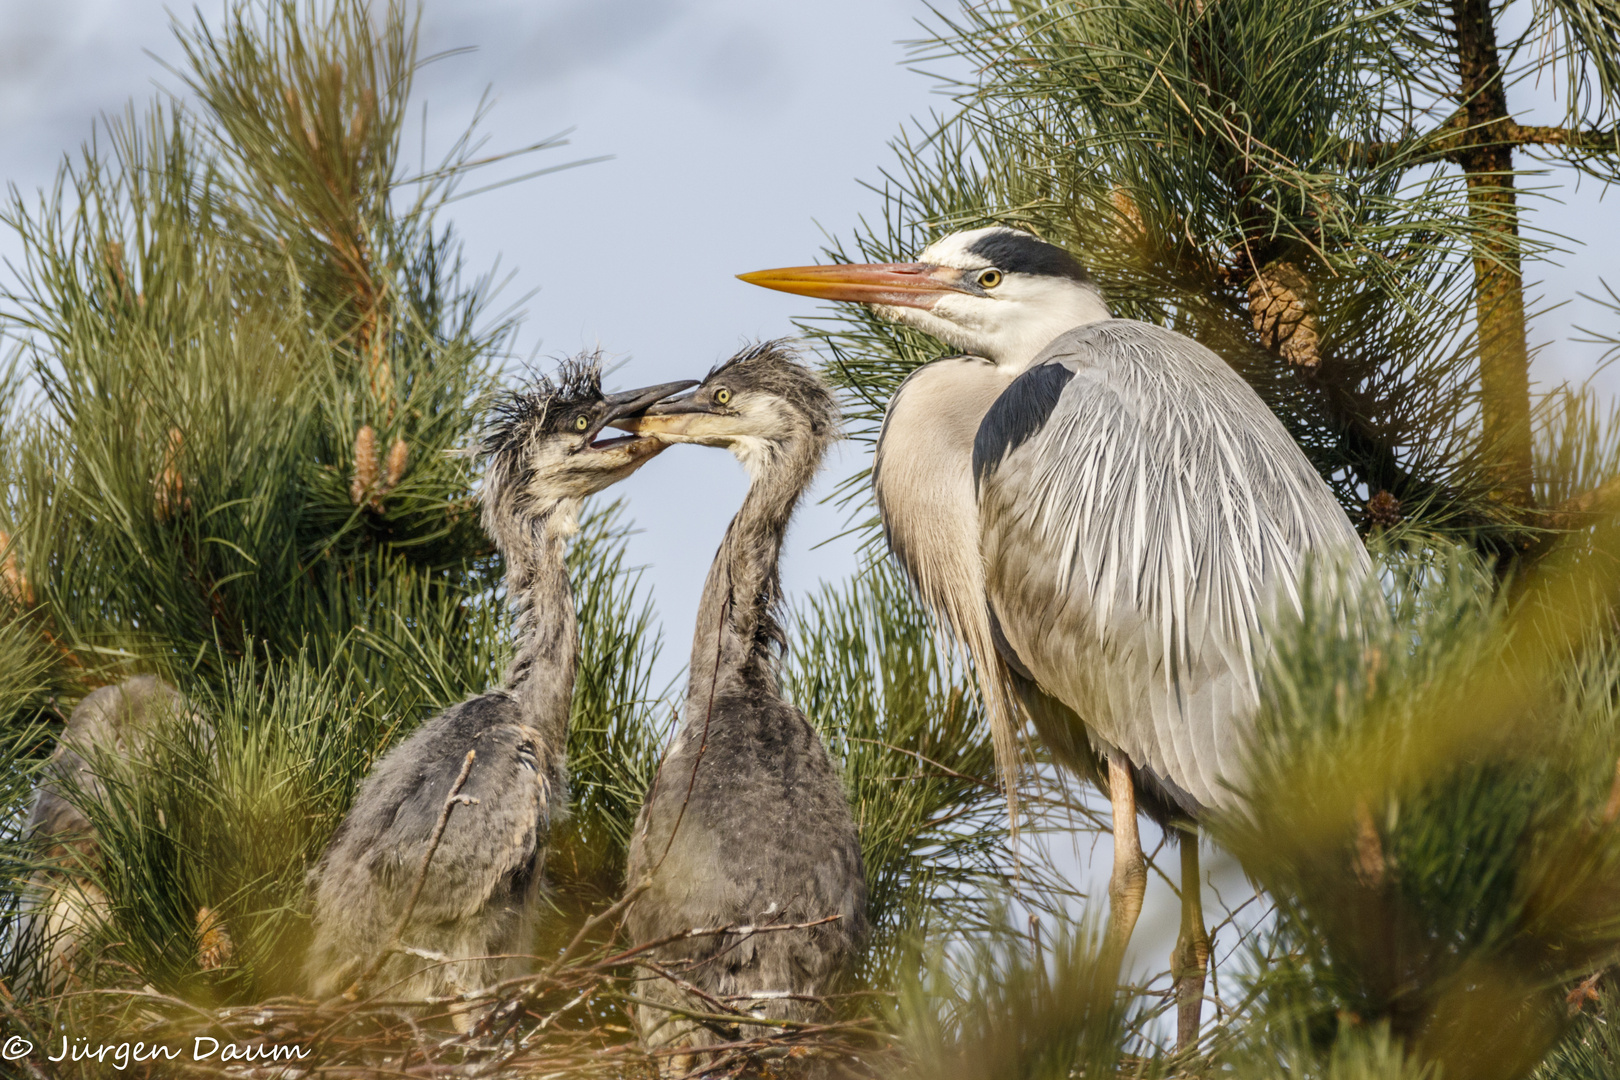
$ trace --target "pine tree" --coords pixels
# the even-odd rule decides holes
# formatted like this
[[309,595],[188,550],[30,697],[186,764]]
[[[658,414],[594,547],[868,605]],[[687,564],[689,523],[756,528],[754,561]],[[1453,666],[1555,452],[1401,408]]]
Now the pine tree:
[[[1115,314],[1169,326],[1208,345],[1247,379],[1300,443],[1378,553],[1386,596],[1356,595],[1325,581],[1299,621],[1280,627],[1239,811],[1210,822],[1215,840],[1240,857],[1274,912],[1242,936],[1240,1003],[1221,1007],[1197,1054],[1176,1067],[1250,1077],[1604,1076],[1614,1057],[1605,971],[1620,954],[1615,776],[1620,730],[1614,711],[1614,494],[1620,463],[1613,413],[1580,387],[1532,394],[1521,268],[1556,254],[1535,223],[1525,166],[1539,162],[1610,181],[1620,177],[1620,8],[1602,0],[1539,3],[1517,21],[1501,6],[1254,0],[1006,0],[939,11],[915,61],[973,73],[949,86],[952,108],[902,133],[881,179],[882,215],[831,244],[832,261],[905,261],[941,234],[996,222],[1028,229],[1073,251],[1099,279]],[[859,408],[857,437],[870,440],[900,380],[948,348],[852,307],[804,323]],[[1510,110],[1530,73],[1552,68],[1569,111],[1560,127],[1519,124]],[[990,960],[975,972],[994,987],[1016,985],[1036,1018],[1041,984]],[[1147,1048],[1163,1044],[1150,997],[1123,1023]],[[965,1063],[976,1060],[988,1035],[945,1024]],[[1098,1034],[1119,1069],[1147,1067]],[[842,489],[854,508],[866,499],[862,473]],[[1014,1072],[1045,1076],[1036,1054]],[[1095,1016],[1100,1034],[1123,1021]],[[1089,1059],[1070,1044],[1070,1068]]]
[[[1615,1071],[1613,962],[1620,956],[1616,533],[1605,517],[1620,468],[1620,426],[1585,393],[1530,394],[1520,266],[1550,253],[1536,238],[1512,151],[1534,150],[1603,179],[1616,176],[1617,14],[1610,0],[1551,1],[1510,41],[1499,9],[1309,0],[1132,0],[1107,6],[1017,0],[946,15],[924,53],[974,61],[954,112],[898,144],[880,226],[848,241],[868,257],[906,257],[946,230],[1002,220],[1066,244],[1097,270],[1118,313],[1176,326],[1221,352],[1279,413],[1376,546],[1384,590],[1359,596],[1325,580],[1279,637],[1239,809],[1210,824],[1275,905],[1220,970],[1229,991],[1196,1054],[1169,1059],[1155,991],[1106,985],[1078,896],[1037,842],[1046,830],[1097,827],[1087,804],[1041,759],[1027,773],[1025,844],[1014,846],[971,673],[939,645],[938,630],[881,561],[799,606],[782,682],[842,761],[868,868],[874,938],[859,980],[826,1030],[780,1030],[752,1050],[835,1053],[871,1075],[1333,1077],[1599,1077]],[[26,260],[0,311],[18,346],[0,387],[0,898],[3,1024],[42,1046],[53,1032],[185,1043],[202,1032],[315,1046],[317,1071],[475,1068],[483,1075],[645,1075],[622,1011],[647,973],[615,931],[628,835],[679,698],[652,679],[663,630],[623,546],[632,521],[620,503],[593,507],[569,554],[583,643],[569,748],[574,811],[548,852],[556,916],[535,948],[542,961],[473,1040],[446,1039],[434,1016],[364,1000],[325,1011],[296,997],[308,923],[303,882],[372,761],[428,715],[492,684],[510,652],[499,562],[477,523],[474,442],[514,323],[494,308],[491,281],[464,273],[445,207],[474,163],[471,131],[435,166],[406,167],[399,152],[418,39],[405,9],[268,0],[177,27],[192,104],[162,102],[109,119],[40,199],[12,191],[2,218],[22,239]],[[86,803],[102,855],[87,865],[41,850],[20,829],[38,770],[70,708],[90,690],[138,672],[172,680],[208,725],[167,727],[137,762],[97,759],[108,796]],[[904,373],[939,351],[925,338],[850,310],[811,325],[865,440]],[[65,993],[45,985],[19,932],[27,880],[42,871],[78,877],[107,899]],[[1518,57],[1564,65],[1572,115],[1560,128],[1521,126],[1509,114]]]

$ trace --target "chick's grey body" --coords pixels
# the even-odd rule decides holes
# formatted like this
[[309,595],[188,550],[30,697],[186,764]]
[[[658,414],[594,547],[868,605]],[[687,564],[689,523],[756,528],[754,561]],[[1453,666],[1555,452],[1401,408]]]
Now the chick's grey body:
[[[439,815],[469,749],[478,755],[461,792],[478,803],[454,808],[400,945],[420,952],[399,954],[386,963],[377,978],[389,997],[420,998],[479,988],[520,970],[533,930],[543,875],[544,846],[554,816],[562,811],[562,755],[508,694],[492,693],[458,704],[427,723],[377,763],[322,860],[316,894],[317,932],[308,961],[312,993],[323,998],[339,994],[389,938],[404,912]],[[467,960],[437,965],[427,954]]]
[[[656,961],[701,992],[692,996],[668,979],[650,978],[640,986],[641,996],[700,1011],[717,1011],[702,995],[753,1016],[809,1020],[822,1013],[813,997],[835,991],[852,966],[865,936],[865,887],[859,841],[838,770],[802,712],[781,698],[775,666],[783,635],[774,615],[781,596],[777,562],[789,519],[836,432],[836,408],[817,378],[777,345],[746,351],[711,374],[691,397],[650,410],[643,423],[671,425],[670,438],[730,447],[750,470],[754,481],[709,570],[700,606],[682,723],[638,820],[629,855],[628,882],[650,884],[628,909],[627,926],[635,941],[652,941],[692,928],[803,923],[837,917],[810,929],[696,937],[657,949]],[[698,1046],[763,1032],[744,1023],[706,1030],[654,1006],[640,1006],[636,1017],[648,1046]],[[664,1067],[684,1072],[692,1061],[670,1057]]]
[[105,784],[94,763],[99,755],[139,760],[149,737],[163,720],[186,715],[186,700],[172,686],[152,675],[138,676],[92,691],[74,708],[36,788],[27,827],[31,835],[56,838],[66,842],[75,837],[93,837],[94,829],[80,805],[105,798]]
[[[577,629],[563,551],[582,498],[628,475],[663,447],[652,439],[595,440],[603,424],[627,408],[642,407],[690,382],[603,397],[594,360],[565,364],[560,384],[549,383],[506,404],[483,444],[490,460],[482,494],[484,524],[506,560],[508,601],[517,607],[517,651],[501,688],[449,708],[377,762],[313,875],[315,934],[305,970],[317,998],[343,992],[382,949],[394,947],[372,981],[390,997],[421,1000],[481,988],[523,970],[540,906],[546,839],[566,808],[566,742],[577,658]],[[434,830],[469,751],[476,756],[425,875],[421,870]],[[423,885],[413,908],[409,900],[420,875]]]

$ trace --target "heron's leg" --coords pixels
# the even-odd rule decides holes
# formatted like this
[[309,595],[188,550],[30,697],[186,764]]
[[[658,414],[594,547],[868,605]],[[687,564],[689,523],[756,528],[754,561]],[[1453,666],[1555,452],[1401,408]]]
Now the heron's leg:
[[1106,945],[1108,961],[1116,968],[1122,966],[1125,950],[1141,910],[1147,882],[1146,866],[1137,826],[1136,803],[1132,767],[1122,752],[1115,750],[1110,752],[1108,762],[1108,779],[1112,813],[1114,858],[1109,890],[1110,912]]
[[1196,1043],[1200,1029],[1202,1003],[1210,946],[1202,914],[1198,838],[1196,827],[1189,826],[1179,836],[1181,860],[1181,919],[1178,940],[1171,958],[1171,973],[1174,981],[1178,1016],[1177,1051],[1183,1050]]

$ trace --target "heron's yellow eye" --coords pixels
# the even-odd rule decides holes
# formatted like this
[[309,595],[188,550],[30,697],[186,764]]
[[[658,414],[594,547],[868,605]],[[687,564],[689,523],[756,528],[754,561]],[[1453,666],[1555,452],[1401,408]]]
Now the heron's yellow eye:
[[590,427],[589,419],[584,415],[580,415],[576,420],[574,425],[576,430],[582,432],[586,431]]
[[993,289],[1001,283],[1003,276],[1000,270],[990,268],[982,271],[978,276],[977,280],[979,285],[986,289]]
[[714,399],[717,404],[724,405],[728,404],[731,399],[731,392],[725,388],[718,388],[714,394]]

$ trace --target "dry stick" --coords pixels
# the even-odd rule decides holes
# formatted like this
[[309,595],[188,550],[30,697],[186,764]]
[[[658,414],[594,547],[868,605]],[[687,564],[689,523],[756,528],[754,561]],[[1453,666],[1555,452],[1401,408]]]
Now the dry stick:
[[665,1058],[698,1053],[711,1054],[722,1051],[728,1052],[728,1056],[701,1066],[699,1071],[682,1076],[706,1075],[704,1071],[724,1068],[728,1061],[739,1061],[762,1049],[785,1046],[803,1046],[810,1036],[855,1032],[892,1040],[893,1036],[877,1028],[864,1027],[854,1022],[835,1022],[826,1024],[810,1024],[776,1035],[766,1035],[751,1039],[728,1042],[664,1047],[643,1052],[650,1058]]
[[688,980],[682,978],[664,966],[649,960],[643,960],[636,963],[680,988],[708,1003],[718,1013],[729,1011],[739,1017],[747,1018],[747,1014],[700,989]]
[[[619,914],[651,885],[644,879],[612,905],[586,921],[557,959],[539,973],[520,976],[497,983],[482,990],[456,995],[446,1000],[473,1001],[489,998],[499,999],[510,989],[522,988],[524,992],[518,1000],[530,1000],[542,992],[541,984],[557,982],[559,976],[566,971],[569,959],[591,930]],[[581,970],[588,974],[599,969],[601,964],[592,964]]]
[[812,921],[788,924],[736,924],[713,928],[692,928],[641,944],[598,962],[594,967],[603,968],[618,966],[632,958],[650,950],[675,942],[697,937],[715,936],[728,934],[743,935],[758,933],[800,930],[811,928],[839,920],[843,916],[835,914]]
[[[668,1003],[655,1001],[626,993],[621,1000],[647,1005],[679,1017],[718,1024],[772,1027],[791,1032],[835,1030],[863,1030],[866,1022],[858,1021],[832,1024],[729,1013],[716,1013],[687,1009]],[[709,1047],[687,1047],[693,1050],[707,1050]]]
[[95,988],[86,990],[70,991],[58,996],[60,998],[105,996],[127,998],[138,998],[161,1002],[193,1014],[207,1021],[217,1030],[228,1037],[234,1035],[218,1014],[179,998],[146,989],[141,990],[108,988]]
[[343,995],[346,1000],[354,1001],[361,987],[373,977],[399,944],[425,884],[430,864],[444,833],[452,810],[459,803],[473,804],[478,800],[460,796],[476,757],[476,750],[469,750],[442,807],[422,860],[408,901],[387,943]]
[[574,937],[555,962],[548,966],[547,973],[554,972],[564,964],[581,944],[591,930],[620,913],[651,886],[650,879],[644,878],[621,898],[608,908],[586,920]]
[[[560,976],[571,973],[579,977],[590,978],[620,967],[646,952],[676,942],[693,938],[727,935],[746,935],[809,929],[839,920],[843,917],[835,914],[811,921],[795,923],[759,924],[730,924],[722,926],[692,928],[630,947],[623,951],[570,969],[560,964],[552,964],[544,972],[511,978],[482,989],[428,1000],[432,1004],[500,1000],[509,990],[524,989],[524,998],[531,998],[540,991],[540,983],[551,983],[561,986]],[[596,917],[599,921],[611,915],[614,909],[610,908]],[[400,1004],[406,1003],[372,1000],[373,1005]],[[632,897],[627,897],[613,906],[618,909]]]

